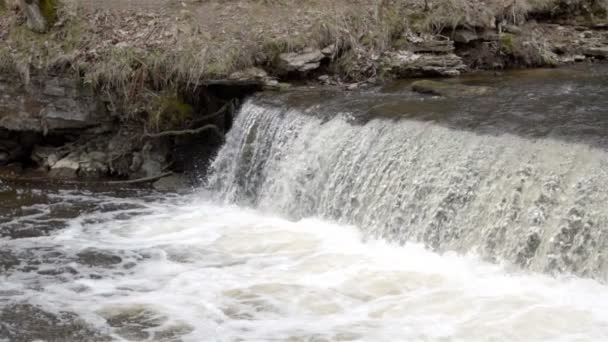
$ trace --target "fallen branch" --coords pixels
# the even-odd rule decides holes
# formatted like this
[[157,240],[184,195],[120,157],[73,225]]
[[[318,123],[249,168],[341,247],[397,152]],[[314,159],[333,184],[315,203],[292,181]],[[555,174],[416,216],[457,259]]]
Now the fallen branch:
[[236,106],[238,105],[234,103],[239,100],[236,99],[232,99],[226,103],[217,111],[213,113],[196,119],[193,123],[193,125],[196,125],[197,123],[201,123],[214,118],[224,113],[225,112],[232,112],[234,111]]
[[174,136],[191,135],[198,134],[204,131],[208,130],[212,130],[219,137],[223,139],[223,135],[217,126],[210,124],[194,129],[176,130],[165,131],[157,133],[152,133],[144,132],[144,136],[152,138],[158,138],[168,136]]
[[108,184],[137,184],[149,182],[152,182],[171,175],[174,173],[172,172],[167,172],[158,175],[147,177],[132,180],[120,181],[111,181],[105,182]]

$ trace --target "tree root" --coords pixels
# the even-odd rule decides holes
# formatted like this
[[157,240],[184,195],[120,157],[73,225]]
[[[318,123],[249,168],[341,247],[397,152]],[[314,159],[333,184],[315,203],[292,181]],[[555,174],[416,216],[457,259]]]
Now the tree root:
[[144,137],[157,138],[168,136],[195,135],[207,130],[211,130],[219,137],[223,139],[223,135],[219,128],[215,125],[209,124],[195,129],[175,130],[165,131],[157,133],[152,133],[144,132]]

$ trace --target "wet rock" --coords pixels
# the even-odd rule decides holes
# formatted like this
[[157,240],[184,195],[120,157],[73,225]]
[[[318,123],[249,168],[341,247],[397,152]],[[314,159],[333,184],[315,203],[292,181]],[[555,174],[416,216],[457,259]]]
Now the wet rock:
[[105,251],[93,248],[87,248],[77,254],[77,262],[92,267],[107,267],[118,264],[122,262],[122,258]]
[[166,191],[177,192],[185,190],[189,188],[189,183],[186,178],[182,175],[175,174],[160,179],[153,184],[153,187],[157,190],[162,191]]
[[80,155],[77,153],[70,153],[69,155],[53,164],[48,175],[52,178],[65,179],[73,179],[77,178],[80,167]]
[[409,77],[434,76],[446,76],[451,77],[460,75],[467,68],[460,57],[453,54],[438,55],[432,54],[419,54],[406,51],[388,52],[384,57],[382,61],[383,69],[387,73],[396,77],[406,78]]
[[471,86],[460,84],[452,84],[444,82],[428,80],[420,80],[412,83],[412,90],[419,93],[450,97],[469,96],[477,96],[486,95],[491,93],[495,90],[489,87],[481,86]]
[[320,67],[320,63],[325,57],[321,50],[315,49],[317,50],[308,49],[301,53],[284,53],[279,56],[280,61],[279,66],[280,71],[285,73],[292,72],[296,72],[305,73],[316,69]]
[[110,341],[111,339],[94,330],[84,322],[78,318],[76,314],[68,312],[51,313],[31,304],[22,303],[18,304],[7,305],[0,310],[0,341],[4,340],[14,342],[47,341]]

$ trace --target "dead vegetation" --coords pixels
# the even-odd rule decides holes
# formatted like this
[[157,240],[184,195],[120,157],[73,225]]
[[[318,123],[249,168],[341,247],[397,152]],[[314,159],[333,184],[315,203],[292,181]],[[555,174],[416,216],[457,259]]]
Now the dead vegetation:
[[[301,50],[307,47],[321,48],[331,45],[338,47],[329,71],[341,79],[355,81],[379,75],[378,60],[383,53],[397,47],[405,35],[442,35],[458,28],[495,29],[498,22],[516,25],[524,23],[527,19],[545,17],[592,21],[605,17],[608,0],[339,0],[238,0],[230,1],[208,0],[157,0],[105,1],[63,0],[58,2],[54,25],[48,34],[37,34],[25,29],[23,17],[8,6],[0,6],[4,13],[0,18],[0,73],[18,73],[26,80],[29,72],[72,72],[99,92],[117,94],[131,105],[128,112],[142,111],[140,106],[152,91],[191,87],[209,80],[225,78],[233,72],[254,66],[262,67],[272,73],[281,53]],[[533,54],[537,46],[542,46],[542,37],[524,46],[506,36],[501,39],[500,52],[517,56],[524,64],[543,65],[544,57]]]

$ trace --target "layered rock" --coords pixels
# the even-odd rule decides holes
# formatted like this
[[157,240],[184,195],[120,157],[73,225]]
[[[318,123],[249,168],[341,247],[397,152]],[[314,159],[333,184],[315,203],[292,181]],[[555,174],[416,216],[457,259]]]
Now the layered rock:
[[433,76],[438,76],[451,77],[459,75],[468,68],[459,56],[451,53],[447,54],[421,54],[408,51],[397,51],[388,53],[384,57],[382,62],[383,66],[382,68],[384,72],[397,77],[405,78],[410,77]]

